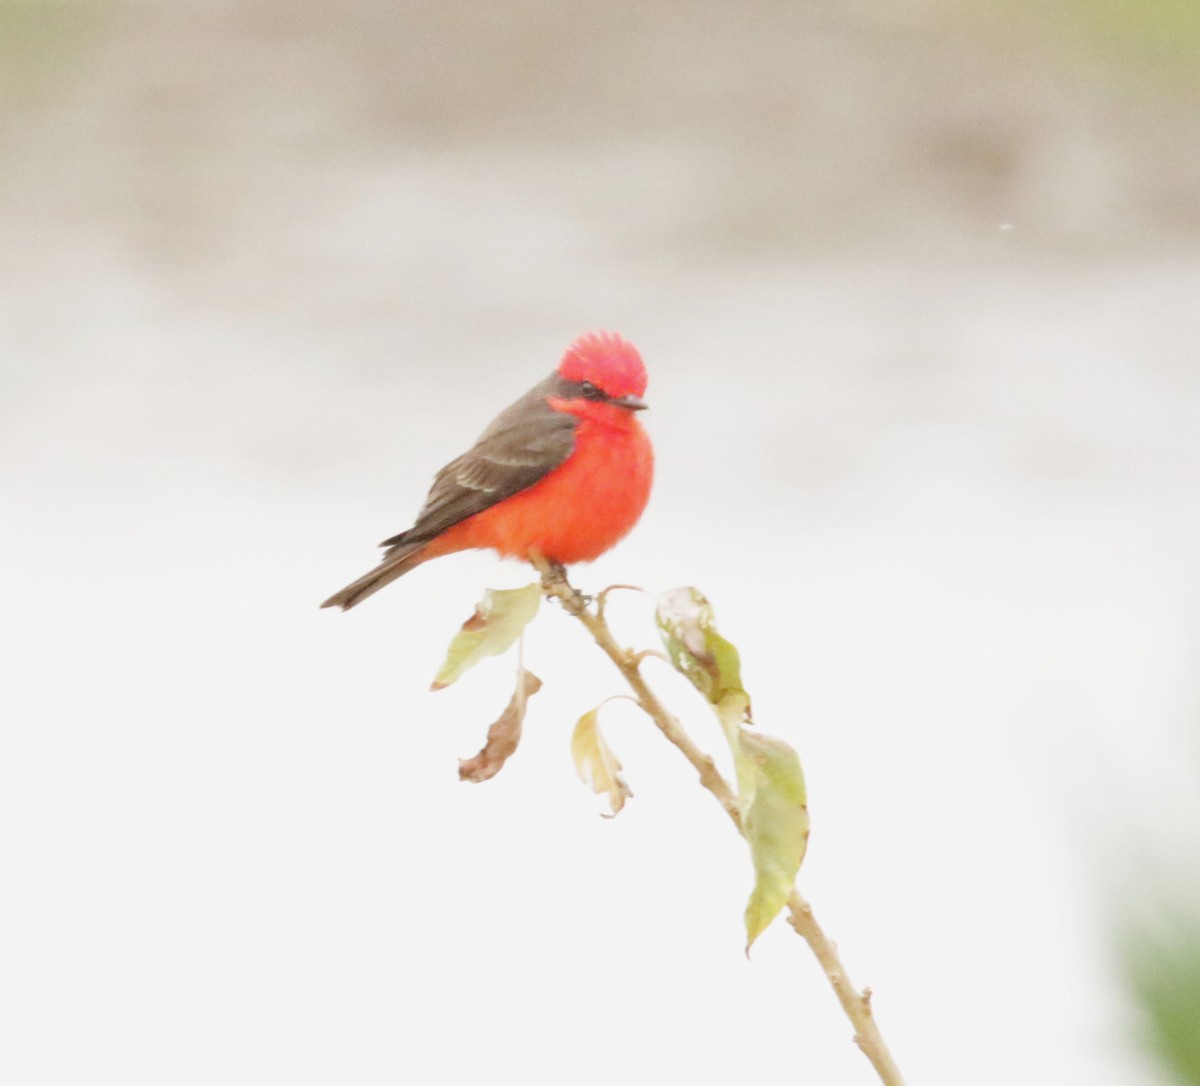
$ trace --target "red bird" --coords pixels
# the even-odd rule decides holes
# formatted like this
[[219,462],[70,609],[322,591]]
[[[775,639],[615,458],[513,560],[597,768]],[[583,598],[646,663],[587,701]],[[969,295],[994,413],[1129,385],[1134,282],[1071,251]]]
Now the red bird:
[[533,552],[562,565],[593,560],[619,542],[635,526],[647,503],[653,475],[653,447],[635,415],[647,406],[642,399],[648,378],[637,348],[614,333],[598,332],[583,335],[568,348],[557,370],[496,417],[470,450],[441,469],[412,528],[381,543],[387,550],[378,566],[322,603],[347,609],[422,563],[438,556],[469,549],[495,549],[501,556],[528,559]]

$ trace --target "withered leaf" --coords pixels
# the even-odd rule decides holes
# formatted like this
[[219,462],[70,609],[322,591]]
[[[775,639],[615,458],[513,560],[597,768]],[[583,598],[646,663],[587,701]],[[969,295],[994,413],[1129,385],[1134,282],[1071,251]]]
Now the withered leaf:
[[468,759],[459,760],[459,780],[477,782],[488,780],[496,775],[515,751],[520,740],[527,699],[539,690],[543,684],[537,676],[523,668],[519,673],[517,688],[504,712],[489,728],[485,745],[476,755]]

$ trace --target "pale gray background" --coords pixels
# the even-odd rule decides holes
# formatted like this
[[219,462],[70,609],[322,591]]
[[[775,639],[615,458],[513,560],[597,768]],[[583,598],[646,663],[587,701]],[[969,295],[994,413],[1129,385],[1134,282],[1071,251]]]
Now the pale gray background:
[[[620,685],[572,624],[547,609],[530,634],[526,660],[544,680],[519,754],[494,783],[462,786],[454,772],[509,695],[511,665],[494,660],[438,696],[425,692],[444,645],[484,587],[524,584],[528,572],[479,554],[437,562],[345,617],[315,605],[372,563],[374,542],[407,526],[433,474],[589,326],[619,329],[644,351],[659,469],[652,507],[630,540],[576,579],[703,587],[742,654],[759,724],[799,748],[809,776],[814,835],[800,882],[859,982],[875,988],[878,1017],[911,1084],[1151,1083],[1108,944],[1117,907],[1150,893],[1142,868],[1152,847],[1195,874],[1200,510],[1200,94],[1197,22],[1186,5],[1155,19],[1136,6],[924,3],[513,3],[37,3],[0,4],[0,558],[5,676],[0,692],[1,1076],[6,1083],[579,1083],[763,1080],[856,1084],[874,1080],[809,953],[781,924],[744,961],[740,925],[750,866],[721,813],[643,719],[619,702],[601,716],[637,796],[613,824],[573,775],[567,746],[574,719]],[[704,706],[654,662],[648,670],[704,746],[721,746]],[[646,606],[629,597],[615,609],[624,639],[652,644]]]

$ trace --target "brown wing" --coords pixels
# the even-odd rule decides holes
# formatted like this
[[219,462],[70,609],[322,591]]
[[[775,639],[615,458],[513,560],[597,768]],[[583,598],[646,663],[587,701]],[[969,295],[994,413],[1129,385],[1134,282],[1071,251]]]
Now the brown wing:
[[438,474],[412,528],[380,544],[392,549],[430,540],[455,524],[529,487],[564,462],[574,449],[575,416],[551,409],[545,397],[554,392],[559,379],[553,374],[508,408],[493,421],[470,450],[447,465]]

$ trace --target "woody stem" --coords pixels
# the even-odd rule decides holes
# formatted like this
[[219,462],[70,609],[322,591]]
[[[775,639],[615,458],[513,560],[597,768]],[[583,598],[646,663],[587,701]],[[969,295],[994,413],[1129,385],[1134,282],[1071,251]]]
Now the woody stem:
[[[646,683],[638,667],[642,657],[620,647],[602,615],[590,611],[582,594],[569,583],[563,569],[535,555],[531,560],[541,575],[544,595],[558,600],[567,612],[580,621],[623,676],[639,704],[670,743],[678,749],[698,773],[701,783],[719,802],[739,832],[743,833],[740,812],[735,792],[719,772],[712,757],[700,749]],[[808,902],[794,889],[787,902],[789,924],[809,945],[827,977],[855,1031],[854,1040],[875,1069],[884,1086],[904,1086],[903,1079],[878,1028],[871,1007],[871,989],[858,990],[851,981],[833,943],[819,925]]]

